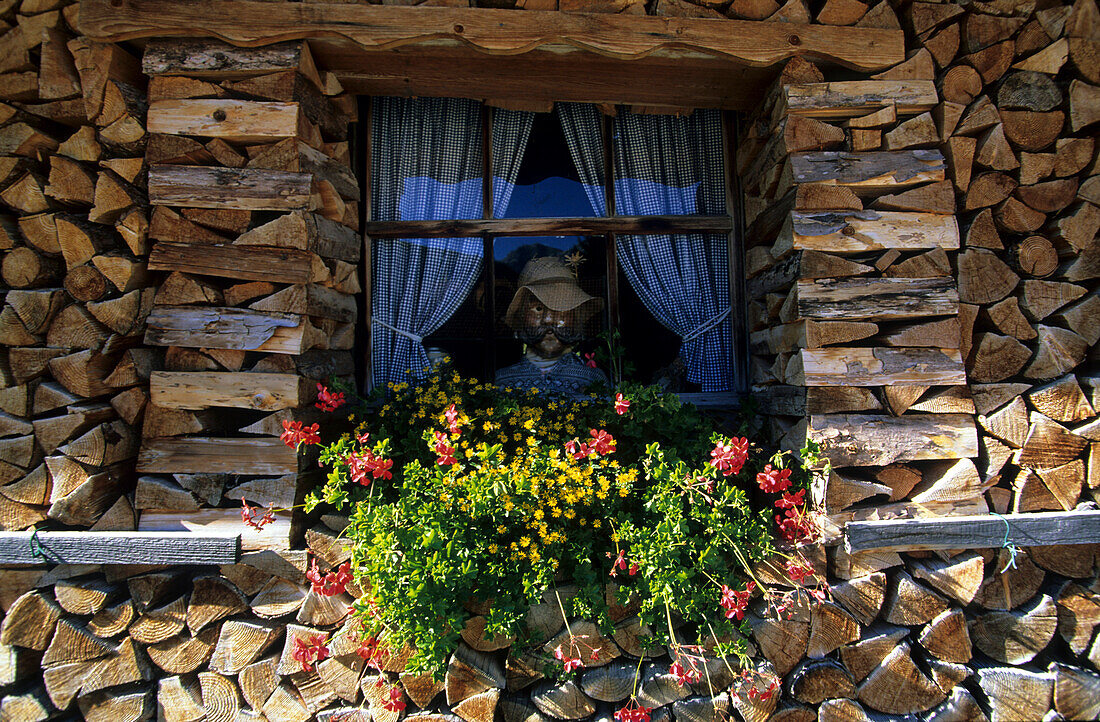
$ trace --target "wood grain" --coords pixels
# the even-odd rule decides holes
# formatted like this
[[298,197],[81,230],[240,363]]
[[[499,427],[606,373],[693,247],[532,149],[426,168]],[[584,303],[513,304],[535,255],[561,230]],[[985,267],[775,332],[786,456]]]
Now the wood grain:
[[429,41],[456,41],[478,53],[513,56],[546,45],[573,47],[613,58],[641,58],[661,52],[682,53],[684,49],[725,57],[748,66],[772,65],[796,56],[807,56],[862,70],[880,70],[904,61],[903,32],[865,28],[840,28],[818,25],[793,27],[742,21],[579,13],[527,13],[522,16],[508,10],[439,7],[425,8],[347,4],[275,4],[241,1],[180,3],[164,0],[84,0],[80,15],[81,32],[95,40],[113,42],[155,37],[194,37],[197,30],[237,45],[257,46],[281,41],[319,37],[340,37],[364,49],[395,49]]
[[196,564],[209,565],[235,563],[239,558],[241,539],[239,535],[211,535],[165,532],[39,532],[32,538],[32,532],[0,532],[0,564],[18,564],[37,565],[61,563],[66,564]]
[[1007,543],[1022,546],[1044,546],[1094,543],[1100,535],[1100,511],[1069,511],[1017,514],[998,516],[991,515],[956,517],[949,519],[902,519],[850,522],[845,526],[845,546],[851,553],[875,549],[899,551],[913,550],[998,548],[1004,544],[1008,532]]
[[297,453],[277,438],[189,438],[146,439],[139,454],[136,471],[147,473],[221,473],[263,475],[279,475],[296,473],[299,469]]
[[149,201],[154,204],[198,208],[222,208],[248,210],[309,210],[311,202],[311,174],[259,169],[240,169],[217,167],[158,165],[149,169],[148,178]]

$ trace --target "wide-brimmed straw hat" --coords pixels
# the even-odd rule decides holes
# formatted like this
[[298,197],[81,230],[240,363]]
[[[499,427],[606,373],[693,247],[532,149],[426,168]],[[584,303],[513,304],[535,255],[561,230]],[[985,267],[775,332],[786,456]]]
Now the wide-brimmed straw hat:
[[522,327],[527,294],[533,295],[538,301],[551,310],[563,312],[581,309],[578,313],[578,321],[582,323],[602,309],[603,300],[589,294],[582,289],[571,271],[559,257],[538,257],[530,260],[524,267],[519,277],[517,290],[505,314],[505,322],[512,328]]

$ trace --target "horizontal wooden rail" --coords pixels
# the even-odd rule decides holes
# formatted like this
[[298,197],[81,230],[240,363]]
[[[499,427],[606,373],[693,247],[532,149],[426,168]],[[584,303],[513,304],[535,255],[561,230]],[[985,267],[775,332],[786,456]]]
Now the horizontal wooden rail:
[[653,54],[674,54],[685,66],[684,74],[690,76],[693,51],[705,58],[721,58],[743,66],[771,66],[798,55],[833,62],[853,69],[870,71],[888,68],[904,60],[904,36],[900,30],[709,19],[553,12],[518,12],[502,9],[433,7],[425,8],[359,4],[272,3],[220,0],[82,0],[79,17],[81,33],[95,40],[113,42],[146,38],[183,37],[215,37],[240,46],[258,46],[286,40],[339,38],[367,50],[391,50],[421,43],[451,41],[480,54],[517,55],[545,46],[575,48],[606,57],[642,61]]
[[240,535],[205,535],[177,532],[4,532],[0,534],[0,565],[34,565],[64,563],[78,564],[189,564],[210,565],[236,563],[240,558],[241,540]]
[[661,235],[695,233],[727,234],[732,228],[732,219],[728,216],[675,215],[671,216],[621,216],[602,218],[569,217],[565,218],[458,220],[434,221],[380,221],[363,223],[363,232],[371,238],[421,238],[478,237],[483,235],[506,236],[600,235],[610,233],[641,235]]
[[992,548],[1008,544],[1024,547],[1100,543],[1100,511],[1070,511],[998,515],[985,515],[944,518],[905,519],[850,522],[845,526],[845,547],[851,553],[873,550],[882,551]]

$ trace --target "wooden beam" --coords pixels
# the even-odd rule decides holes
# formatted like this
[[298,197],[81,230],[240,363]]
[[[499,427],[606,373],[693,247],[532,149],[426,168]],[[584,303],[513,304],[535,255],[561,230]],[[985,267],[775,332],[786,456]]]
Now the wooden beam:
[[247,210],[310,210],[312,174],[259,169],[192,166],[157,165],[148,170],[148,197],[152,204],[198,208],[221,208]]
[[872,550],[887,551],[993,548],[999,548],[1006,543],[1025,547],[1034,546],[1092,544],[1100,537],[1100,511],[1069,511],[1015,514],[1001,516],[985,515],[957,517],[946,519],[898,519],[874,521],[849,522],[845,527],[845,546],[850,553]]
[[37,532],[2,532],[0,536],[0,564],[40,565],[61,563],[74,564],[186,564],[209,565],[235,563],[240,559],[241,535],[213,535],[171,532]]
[[740,65],[771,66],[797,56],[826,61],[863,71],[886,69],[904,60],[904,40],[902,31],[810,25],[794,27],[787,24],[725,20],[577,13],[521,13],[500,9],[433,7],[427,8],[349,4],[283,3],[201,0],[181,4],[173,0],[82,0],[79,20],[82,33],[95,41],[114,42],[157,37],[189,37],[204,34],[241,46],[258,46],[289,40],[336,36],[367,50],[392,50],[422,43],[460,43],[474,53],[510,56],[544,46],[565,46],[619,59],[641,59],[657,53],[726,58]]
[[298,453],[276,438],[206,438],[189,437],[181,438],[146,439],[139,454],[136,470],[145,473],[221,473],[280,476],[299,472]]
[[777,259],[797,250],[811,250],[830,253],[862,253],[889,249],[906,250],[920,250],[937,248],[958,249],[960,242],[959,228],[955,216],[921,213],[865,210],[850,211],[792,212],[785,221],[770,253]]
[[364,234],[372,238],[420,238],[479,237],[486,234],[497,236],[541,236],[571,234],[584,235],[599,235],[610,233],[645,235],[704,233],[727,234],[732,228],[732,219],[728,216],[681,215],[677,216],[622,216],[606,218],[487,219],[479,220],[367,222],[363,224]]
[[150,399],[153,404],[163,408],[195,410],[217,407],[229,407],[271,411],[287,408],[299,408],[310,401],[311,386],[305,379],[294,374],[244,372],[179,372],[153,371],[150,376]]

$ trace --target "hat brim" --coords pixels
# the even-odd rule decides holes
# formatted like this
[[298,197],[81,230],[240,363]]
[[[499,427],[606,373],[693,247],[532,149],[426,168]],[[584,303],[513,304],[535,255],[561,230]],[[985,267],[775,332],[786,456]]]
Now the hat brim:
[[528,294],[533,295],[538,301],[551,310],[559,312],[567,312],[579,309],[578,319],[582,324],[603,308],[603,300],[587,293],[574,283],[554,281],[545,283],[537,283],[519,287],[510,304],[504,318],[507,325],[514,329],[519,327],[522,323],[523,306]]

